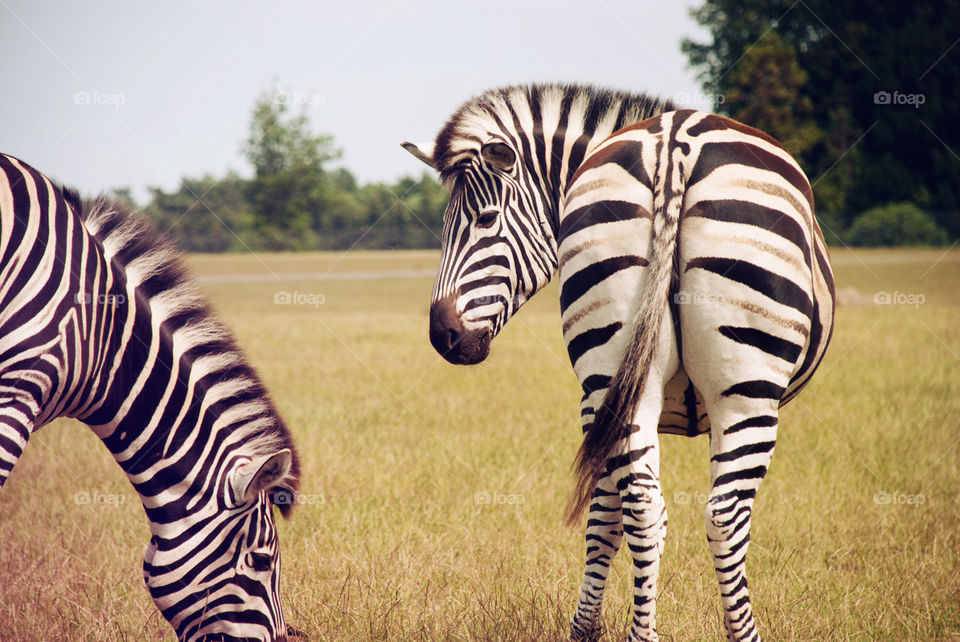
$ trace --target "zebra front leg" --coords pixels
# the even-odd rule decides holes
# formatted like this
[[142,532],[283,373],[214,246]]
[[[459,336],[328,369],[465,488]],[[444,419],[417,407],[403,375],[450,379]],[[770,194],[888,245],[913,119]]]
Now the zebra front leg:
[[14,401],[8,401],[0,407],[0,487],[2,487],[22,454],[32,430],[34,423],[34,414],[26,404]]
[[710,447],[711,490],[705,509],[706,532],[719,584],[728,640],[759,642],[760,638],[753,617],[746,577],[745,562],[750,536],[752,505],[758,488],[769,466],[775,443],[778,412],[777,403],[772,400],[750,399],[735,395],[719,399],[716,408],[709,410],[712,427]]
[[602,477],[594,491],[589,508],[586,530],[586,558],[584,575],[579,595],[578,604],[570,625],[570,636],[572,640],[598,640],[602,628],[601,613],[603,595],[611,563],[620,546],[623,532],[621,518],[621,497],[609,474]]

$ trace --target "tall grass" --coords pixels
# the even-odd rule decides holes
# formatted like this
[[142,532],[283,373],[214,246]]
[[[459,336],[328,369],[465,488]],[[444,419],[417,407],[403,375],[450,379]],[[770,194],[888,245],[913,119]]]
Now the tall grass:
[[[301,503],[291,520],[280,524],[286,618],[315,640],[563,640],[576,598],[583,556],[582,532],[562,525],[562,509],[571,487],[570,467],[579,439],[579,392],[562,343],[555,285],[531,301],[497,338],[489,361],[472,368],[450,366],[435,355],[425,336],[431,278],[207,283],[202,285],[251,357],[294,433],[304,466]],[[841,306],[831,349],[808,389],[784,409],[776,455],[757,499],[748,568],[760,629],[769,640],[960,640],[960,251],[835,252],[837,284],[892,303]],[[0,640],[123,640],[174,639],[142,585],[140,562],[149,533],[135,494],[96,436],[77,422],[59,421],[35,434],[0,497]],[[661,573],[658,624],[665,640],[723,639],[718,593],[704,536],[702,510],[708,483],[707,440],[663,436],[662,480],[670,519]],[[201,274],[413,270],[436,265],[436,253],[403,253],[192,258]],[[614,565],[605,605],[606,640],[622,639],[629,619],[630,565],[622,553]],[[274,304],[280,291],[300,294],[302,303]]]

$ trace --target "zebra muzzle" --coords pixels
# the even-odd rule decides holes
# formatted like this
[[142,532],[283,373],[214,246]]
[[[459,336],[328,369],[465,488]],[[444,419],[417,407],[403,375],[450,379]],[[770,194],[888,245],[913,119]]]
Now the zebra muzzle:
[[451,363],[461,365],[471,365],[483,361],[489,353],[491,337],[490,329],[486,327],[476,328],[466,328],[456,310],[455,297],[449,296],[431,303],[429,334],[431,343],[437,352]]

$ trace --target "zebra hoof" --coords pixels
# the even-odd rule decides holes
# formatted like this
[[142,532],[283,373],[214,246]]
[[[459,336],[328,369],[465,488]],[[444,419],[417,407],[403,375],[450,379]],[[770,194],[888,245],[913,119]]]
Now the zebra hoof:
[[602,632],[602,625],[598,622],[589,625],[588,628],[583,628],[574,623],[571,623],[570,632],[570,640],[577,642],[596,642],[600,639]]

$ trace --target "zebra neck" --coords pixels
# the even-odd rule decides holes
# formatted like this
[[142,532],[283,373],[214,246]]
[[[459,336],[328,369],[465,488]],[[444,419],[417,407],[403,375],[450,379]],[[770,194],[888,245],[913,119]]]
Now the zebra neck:
[[110,334],[113,340],[104,349],[113,352],[113,358],[105,362],[98,388],[99,396],[91,412],[79,417],[93,429],[129,475],[138,475],[149,465],[161,461],[179,443],[202,434],[200,407],[204,400],[202,388],[198,384],[193,360],[178,340],[177,330],[172,332],[162,314],[157,314],[151,302],[132,289],[124,310],[118,310],[114,319],[116,324]]
[[208,315],[206,305],[190,282],[158,293],[135,287],[127,287],[128,297],[115,316],[114,341],[107,349],[115,354],[102,375],[107,383],[93,411],[81,417],[104,442],[139,494],[152,524],[172,523],[171,511],[179,513],[187,509],[178,498],[203,495],[204,488],[196,487],[210,476],[197,473],[234,457],[253,434],[282,424],[267,400],[263,387],[234,344],[227,329]]
[[585,85],[554,83],[540,83],[531,85],[516,85],[489,90],[465,103],[438,133],[434,150],[435,165],[444,181],[454,175],[464,162],[476,158],[479,145],[491,139],[509,139],[519,158],[524,159],[525,189],[538,192],[543,202],[538,210],[550,225],[555,237],[558,229],[559,204],[570,180],[588,155],[604,140],[619,129],[676,108],[673,102],[642,93],[621,92]]
[[[106,445],[139,494],[152,526],[192,520],[220,495],[210,485],[224,482],[225,471],[261,455],[292,447],[290,436],[257,376],[235,343],[229,330],[216,319],[188,271],[179,252],[144,219],[101,197],[84,217],[84,226],[104,264],[102,285],[86,285],[95,303],[109,302],[109,315],[101,310],[86,342],[91,347],[91,375],[82,383],[85,396],[81,409],[73,415],[90,426]],[[291,470],[298,469],[295,457]]]
[[[266,428],[279,424],[279,419],[264,397],[263,388],[233,351],[202,355],[196,334],[205,328],[169,328],[169,319],[162,321],[138,300],[132,334],[125,345],[109,389],[97,411],[85,419],[113,455],[139,495],[155,536],[171,537],[195,518],[200,519],[208,502],[222,491],[209,485],[223,480],[222,474],[210,474],[214,470],[229,470],[232,463],[250,453],[250,440]],[[205,331],[218,331],[220,327],[207,327]]]

